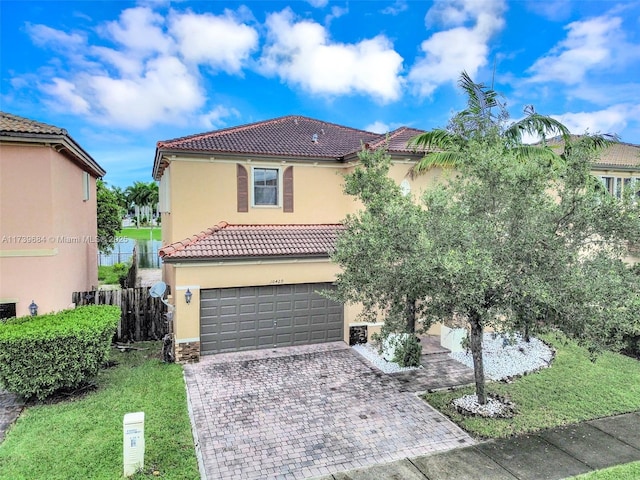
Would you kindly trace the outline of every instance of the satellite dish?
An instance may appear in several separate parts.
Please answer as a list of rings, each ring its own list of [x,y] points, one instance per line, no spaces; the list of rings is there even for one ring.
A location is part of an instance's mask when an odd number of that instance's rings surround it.
[[[173,312],[174,306],[169,303],[163,298],[165,291],[166,293],[167,286],[165,282],[160,281],[156,283],[150,288],[149,293],[150,296],[156,298],[160,298],[161,302],[165,304],[168,308],[169,313]]]
[[[165,283],[161,281],[156,283],[150,288],[149,293],[150,296],[156,298],[161,298],[163,297],[167,287],[166,283]]]

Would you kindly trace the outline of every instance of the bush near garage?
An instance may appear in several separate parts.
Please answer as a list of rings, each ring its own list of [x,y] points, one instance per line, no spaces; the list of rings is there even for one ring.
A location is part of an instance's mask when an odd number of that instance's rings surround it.
[[[120,306],[92,305],[40,316],[10,319],[0,325],[0,388],[19,394],[26,398],[37,397],[40,401],[61,389],[70,389],[79,387],[95,375],[108,358],[111,342],[121,315]]]

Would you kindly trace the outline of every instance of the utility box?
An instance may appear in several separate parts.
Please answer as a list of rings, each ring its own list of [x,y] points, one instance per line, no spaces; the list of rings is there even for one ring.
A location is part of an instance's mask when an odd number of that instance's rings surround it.
[[[130,476],[144,467],[145,442],[144,435],[144,412],[137,412],[125,414],[123,422],[123,449],[124,471],[124,476]]]

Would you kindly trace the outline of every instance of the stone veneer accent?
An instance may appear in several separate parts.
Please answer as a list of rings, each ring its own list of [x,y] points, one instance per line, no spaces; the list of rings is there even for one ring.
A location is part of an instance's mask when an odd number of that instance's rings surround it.
[[[192,363],[200,361],[200,342],[186,342],[184,343],[176,343],[176,362],[183,363]]]

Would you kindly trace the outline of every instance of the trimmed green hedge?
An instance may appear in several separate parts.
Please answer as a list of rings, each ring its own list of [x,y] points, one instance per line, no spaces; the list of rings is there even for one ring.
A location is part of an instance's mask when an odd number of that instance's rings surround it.
[[[60,389],[77,387],[95,375],[107,359],[112,339],[121,315],[120,307],[103,305],[99,306],[91,305],[47,315],[15,318],[0,324],[0,387],[28,398],[33,397],[43,399]]]

